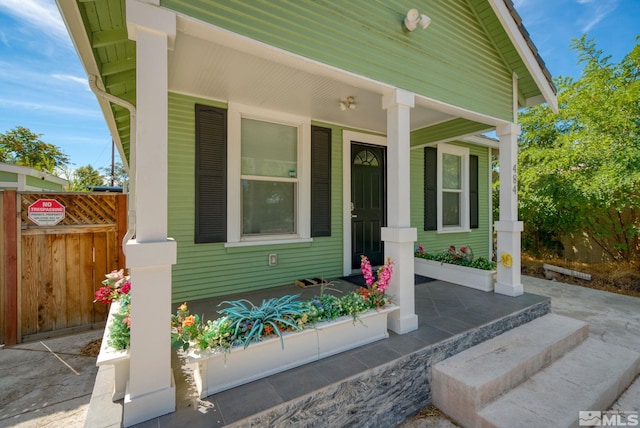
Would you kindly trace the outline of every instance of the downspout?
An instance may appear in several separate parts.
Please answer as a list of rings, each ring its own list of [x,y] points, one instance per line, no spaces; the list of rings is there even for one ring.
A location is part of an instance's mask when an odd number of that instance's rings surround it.
[[[96,75],[89,75],[89,85],[94,94],[97,96],[126,109],[130,112],[130,159],[128,173],[129,171],[128,200],[128,227],[122,242],[123,249],[126,255],[126,242],[130,240],[135,234],[136,215],[135,206],[135,193],[136,187],[135,183],[136,147],[135,141],[136,135],[136,107],[129,102],[121,99],[101,89],[97,86],[98,78]]]

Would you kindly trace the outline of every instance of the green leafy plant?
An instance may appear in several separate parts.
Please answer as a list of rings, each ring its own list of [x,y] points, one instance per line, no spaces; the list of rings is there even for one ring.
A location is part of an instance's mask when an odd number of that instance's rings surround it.
[[[356,321],[359,315],[372,309],[383,308],[391,302],[385,294],[385,290],[391,278],[393,263],[389,260],[383,269],[379,271],[378,281],[371,287],[362,287],[341,297],[331,294],[325,293],[326,287],[321,287],[321,294],[305,301],[296,300],[300,295],[289,295],[265,300],[258,306],[247,300],[225,301],[220,304],[229,306],[218,311],[222,316],[215,320],[202,321],[201,317],[190,314],[186,302],[179,306],[176,314],[171,315],[172,347],[186,351],[192,346],[201,351],[209,350],[225,352],[236,346],[248,347],[251,343],[275,336],[279,337],[284,349],[283,332],[312,328],[317,323],[329,321],[345,316],[351,316]]]
[[[474,257],[471,248],[468,246],[462,246],[458,249],[452,245],[447,249],[439,253],[429,253],[425,252],[424,247],[420,245],[417,248],[414,254],[417,257],[438,262],[463,266],[484,270],[492,270],[496,269],[496,263],[484,257]]]
[[[218,312],[226,316],[230,326],[234,331],[236,337],[240,331],[247,333],[243,336],[242,343],[246,349],[252,340],[259,340],[265,330],[272,332],[278,335],[284,349],[284,343],[280,329],[283,327],[289,327],[295,330],[299,330],[296,318],[303,315],[302,305],[299,301],[295,300],[300,295],[288,295],[279,298],[275,298],[264,300],[260,306],[255,306],[249,301],[245,299],[234,301],[225,301],[220,304],[228,304],[230,307],[221,310]]]
[[[118,299],[111,304],[119,304],[119,309],[113,313],[112,323],[109,332],[108,345],[117,350],[124,350],[129,348],[130,344],[130,328],[131,324],[130,317],[130,294],[122,294]]]

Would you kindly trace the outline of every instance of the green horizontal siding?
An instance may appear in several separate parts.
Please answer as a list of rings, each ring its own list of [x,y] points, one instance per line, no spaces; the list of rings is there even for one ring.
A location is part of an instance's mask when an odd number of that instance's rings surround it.
[[[228,0],[224,2],[209,0],[161,0],[162,6],[242,35],[314,60],[457,106],[507,120],[512,120],[512,93],[511,73],[475,11],[466,0],[440,0],[418,5],[399,0],[362,0],[340,1],[284,0],[276,2],[268,0]],[[410,33],[402,30],[401,23],[410,7],[417,7],[432,18],[432,23],[426,30],[418,29]]]
[[[457,247],[465,245],[470,246],[476,256],[489,257],[489,224],[490,206],[488,186],[489,174],[489,149],[484,147],[455,142],[451,144],[469,147],[471,155],[477,155],[479,159],[478,171],[479,175],[479,228],[473,229],[469,232],[453,233],[439,233],[435,231],[424,231],[424,149],[420,148],[412,150],[410,163],[411,173],[411,225],[418,230],[418,239],[416,245],[423,245],[427,252],[433,253],[442,251],[452,245]]]
[[[422,146],[431,143],[457,137],[464,135],[477,134],[488,130],[488,125],[459,118],[415,131],[411,134],[411,147]]]
[[[18,178],[17,174],[8,172],[0,171],[0,181],[9,182],[17,182]]]
[[[224,103],[173,93],[169,93],[169,235],[177,241],[178,247],[177,264],[173,266],[173,276],[172,301],[177,302],[265,288],[292,283],[296,279],[312,277],[323,277],[330,278],[340,276],[342,272],[342,230],[342,128],[319,123],[313,124],[332,128],[332,236],[316,238],[310,243],[225,248],[222,243],[206,244],[194,244],[195,218],[195,128],[194,107],[196,103],[224,107]],[[278,265],[273,267],[268,266],[268,256],[271,252],[278,254]]]
[[[39,177],[26,176],[26,185],[32,187],[40,189],[55,191],[62,191],[63,189],[62,185],[38,178]]]

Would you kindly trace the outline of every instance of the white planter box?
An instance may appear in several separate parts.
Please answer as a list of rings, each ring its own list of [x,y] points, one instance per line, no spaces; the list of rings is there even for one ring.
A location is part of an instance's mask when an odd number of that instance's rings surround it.
[[[111,400],[116,401],[124,398],[126,389],[126,384],[129,378],[130,357],[129,350],[116,350],[108,345],[109,333],[113,320],[113,313],[120,308],[120,302],[115,302],[110,305],[109,312],[102,340],[100,351],[96,363],[97,366],[111,365],[114,366],[114,386]]]
[[[414,264],[415,273],[424,276],[484,291],[493,291],[496,271],[494,270],[489,271],[485,270],[450,264],[414,257]]]
[[[238,347],[226,353],[222,352],[215,353],[207,352],[189,351],[187,361],[194,367],[194,377],[200,398],[204,397],[277,373],[388,337],[387,326],[387,314],[398,309],[396,305],[388,305],[385,309],[369,311],[363,314],[354,322],[353,317],[343,317],[333,321],[319,324],[315,327],[297,332],[290,332],[283,334],[284,342],[284,350],[278,337],[250,344],[248,348]]]

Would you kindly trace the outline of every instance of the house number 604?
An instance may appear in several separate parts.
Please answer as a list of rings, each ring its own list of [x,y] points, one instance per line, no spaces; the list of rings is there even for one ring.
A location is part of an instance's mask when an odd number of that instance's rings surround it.
[[[514,165],[513,168],[513,190],[512,188],[513,193],[517,195],[517,165]]]

